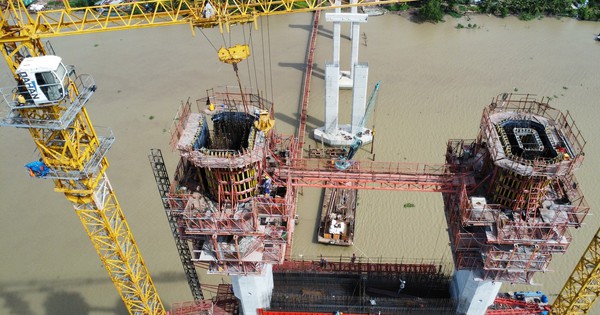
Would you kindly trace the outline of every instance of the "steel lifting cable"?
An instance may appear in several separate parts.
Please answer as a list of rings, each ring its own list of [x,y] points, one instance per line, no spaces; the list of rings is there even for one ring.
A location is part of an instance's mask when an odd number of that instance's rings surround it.
[[[254,72],[257,94],[261,94],[258,92],[260,91],[259,87],[259,83],[257,75],[256,66],[256,61],[255,54],[251,54],[252,59],[253,63]],[[253,47],[252,27],[252,26],[253,25],[249,25],[250,33],[249,38],[251,47]],[[250,76],[250,72],[249,70],[249,74]],[[247,66],[250,67],[250,65]]]
[[[267,34],[268,46],[269,76],[270,85],[271,93],[271,110],[273,113],[275,104],[273,85],[272,65],[271,52],[270,30],[269,17],[270,16],[267,16]],[[267,88],[265,85],[265,89]]]
[[[224,36],[224,34],[225,33],[221,32],[221,37],[223,42],[223,46],[226,47],[231,47],[229,46],[228,46],[226,40]]]
[[[213,48],[215,51],[216,52],[218,53],[218,50],[213,44],[208,37],[204,32],[202,28],[200,28],[200,32],[202,33],[209,43]]]
[[[264,32],[263,23],[263,19],[261,19],[261,41],[262,49],[263,55],[262,53],[263,65],[263,74],[265,93],[265,99],[269,99],[267,89],[267,81],[266,68],[265,51]]]
[[[250,33],[248,42],[246,39],[246,34],[244,26],[242,26],[243,36],[244,40],[244,44],[249,45],[247,46],[252,47],[250,42],[251,40],[251,30],[252,24],[248,24],[249,26],[249,33]],[[248,77],[249,81],[249,85],[252,91],[252,82],[250,66],[250,62],[248,60],[247,65]],[[253,55],[253,53],[250,54]]]

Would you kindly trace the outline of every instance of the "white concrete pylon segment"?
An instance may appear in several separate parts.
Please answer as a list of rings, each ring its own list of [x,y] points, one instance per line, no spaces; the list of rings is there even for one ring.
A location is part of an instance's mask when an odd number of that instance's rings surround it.
[[[350,74],[350,79],[354,81],[354,67],[358,64],[358,60],[359,40],[360,26],[359,22],[351,22],[351,51]],[[350,8],[352,14],[357,14],[358,9],[357,5]],[[353,4],[357,3],[358,0],[351,0],[352,5]]]
[[[340,63],[340,48],[341,28],[341,24],[339,23],[334,23],[333,34],[333,63],[339,65]],[[334,13],[341,14],[341,8],[336,8]],[[338,6],[342,4],[340,0],[336,0],[334,5]],[[334,14],[332,13],[326,13],[326,19],[328,14]]]
[[[368,14],[362,14],[356,13],[357,11],[356,7],[352,7],[352,13],[341,13],[337,8],[335,13],[325,13],[326,21],[334,23],[333,36],[333,64],[340,64],[340,54],[341,22],[351,22],[351,55],[349,76],[347,72],[342,72],[343,76],[340,76],[340,88],[352,88],[353,76],[353,68],[358,62],[359,36],[360,30],[359,23],[366,23],[368,18]],[[352,0],[353,3],[356,3],[356,0]]]
[[[451,295],[457,306],[456,312],[457,314],[480,315],[484,315],[489,307],[494,301],[501,287],[502,282],[496,281],[478,279],[476,272],[469,270],[457,270],[454,274],[450,287]]]
[[[338,23],[341,22],[366,23],[368,19],[368,14],[360,13],[327,13],[325,14],[326,18],[326,22],[330,22]]]
[[[358,63],[359,38],[359,32],[360,24],[353,22],[351,25],[351,38],[352,36],[351,45],[351,51],[350,74],[350,79],[353,80],[354,78],[354,68]]]
[[[339,64],[327,63],[325,69],[325,124],[324,129],[325,133],[333,134],[337,131],[338,127],[339,96]]]
[[[242,313],[245,315],[257,315],[257,309],[262,308],[268,308],[270,305],[270,300],[274,284],[271,264],[266,264],[261,275],[244,276],[238,275],[232,275],[231,277],[234,294],[241,302]]]
[[[353,91],[352,114],[352,122],[351,133],[355,136],[358,132],[362,132],[363,126],[361,125],[365,116],[366,108],[367,89],[368,77],[368,65],[364,63],[355,65],[353,71],[355,74],[353,82]]]

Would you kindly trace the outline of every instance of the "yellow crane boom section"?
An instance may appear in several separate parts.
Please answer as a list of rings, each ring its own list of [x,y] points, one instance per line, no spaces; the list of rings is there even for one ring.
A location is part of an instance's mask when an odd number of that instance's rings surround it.
[[[208,28],[217,26],[228,29],[230,25],[240,23],[255,22],[258,17],[267,15],[284,14],[358,6],[370,6],[413,1],[417,0],[358,0],[354,3],[335,5],[334,1],[326,0],[230,0],[226,1],[204,0],[199,1],[187,0],[170,1],[166,0],[127,2],[116,4],[42,11],[36,13],[34,17],[29,14],[21,1],[8,0],[8,10],[13,11],[15,16],[20,15],[18,28],[12,31],[3,31],[0,35],[0,42],[12,42],[30,39],[70,35],[137,28],[179,24],[189,24],[194,27]]]
[[[552,314],[564,315],[587,314],[597,299],[600,294],[600,228],[594,236],[570,276],[552,305]]]

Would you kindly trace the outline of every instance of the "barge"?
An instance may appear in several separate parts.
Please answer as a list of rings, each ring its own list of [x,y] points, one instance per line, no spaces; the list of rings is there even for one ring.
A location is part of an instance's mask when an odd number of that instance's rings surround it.
[[[355,219],[357,195],[357,189],[346,189],[326,188],[323,197],[320,223],[318,233],[318,242],[320,243],[343,246],[349,246],[353,245],[354,230],[355,226]]]

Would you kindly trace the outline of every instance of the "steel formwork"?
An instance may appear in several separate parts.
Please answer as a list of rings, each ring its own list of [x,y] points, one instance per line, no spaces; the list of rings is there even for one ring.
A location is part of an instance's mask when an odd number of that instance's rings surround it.
[[[549,106],[545,100],[538,101],[530,95],[504,94],[495,98],[489,106],[484,109],[482,117],[480,139],[488,144],[487,148],[492,160],[497,164],[502,165],[506,168],[523,175],[534,176],[553,176],[570,174],[580,166],[584,158],[583,151],[586,143],[569,112],[564,113]],[[508,119],[542,122],[548,135],[555,141],[554,146],[564,148],[569,157],[568,159],[554,158],[547,158],[525,159],[506,149],[502,135],[498,133],[497,127],[499,123]]]
[[[289,254],[295,222],[294,193],[289,182],[281,182],[268,176],[268,166],[275,162],[281,162],[288,158],[295,142],[293,138],[275,137],[269,132],[258,129],[254,123],[258,112],[269,108],[270,104],[259,96],[250,94],[240,94],[238,90],[231,89],[224,93],[211,91],[207,97],[197,101],[198,113],[192,111],[190,100],[182,105],[172,129],[172,143],[181,156],[167,200],[172,212],[176,217],[179,230],[183,239],[194,242],[192,261],[198,266],[208,268],[208,272],[214,274],[245,275],[262,273],[265,264],[277,264],[283,262],[285,256]]]
[[[517,283],[530,283],[535,272],[546,271],[553,254],[566,252],[572,240],[570,227],[579,227],[590,209],[580,191],[573,173],[581,164],[585,142],[570,115],[561,112],[528,96],[517,98],[512,95],[502,95],[492,101],[491,105],[483,110],[480,132],[476,140],[450,140],[447,145],[446,162],[456,167],[459,174],[471,172],[474,183],[464,182],[454,186],[454,191],[444,193],[445,210],[456,269],[480,270],[480,276],[484,279]]]

